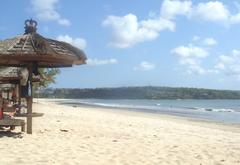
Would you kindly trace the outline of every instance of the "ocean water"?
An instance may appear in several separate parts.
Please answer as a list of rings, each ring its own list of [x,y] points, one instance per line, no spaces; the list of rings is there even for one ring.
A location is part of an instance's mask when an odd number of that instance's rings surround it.
[[[67,105],[74,106],[82,105],[99,106],[103,107],[124,108],[136,111],[142,111],[152,113],[160,113],[172,115],[176,116],[180,116],[198,119],[205,120],[221,122],[226,123],[236,124],[240,124],[240,100],[144,100],[116,99],[62,99],[60,100],[55,100],[56,102]]]

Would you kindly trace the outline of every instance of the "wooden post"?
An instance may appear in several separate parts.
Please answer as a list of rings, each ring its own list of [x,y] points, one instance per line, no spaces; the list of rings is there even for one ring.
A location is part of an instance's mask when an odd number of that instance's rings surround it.
[[[18,101],[19,109],[21,112],[21,85],[19,81],[18,88]]]
[[[32,112],[32,104],[33,100],[32,91],[32,79],[33,63],[29,63],[28,68],[29,76],[27,84],[28,83],[30,82],[31,83],[27,85],[30,85],[30,91],[31,89],[30,96],[27,97],[27,115],[28,113],[27,118],[27,134],[32,134],[32,114],[31,116]]]
[[[10,100],[9,94],[10,92],[11,91],[7,90],[7,100]]]

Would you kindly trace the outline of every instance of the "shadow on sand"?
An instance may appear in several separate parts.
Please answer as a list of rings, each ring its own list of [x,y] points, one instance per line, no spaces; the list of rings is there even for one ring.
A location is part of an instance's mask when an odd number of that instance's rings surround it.
[[[8,131],[0,130],[0,138],[6,137],[18,139],[16,138],[23,138],[22,134],[23,135],[21,132],[14,132]]]

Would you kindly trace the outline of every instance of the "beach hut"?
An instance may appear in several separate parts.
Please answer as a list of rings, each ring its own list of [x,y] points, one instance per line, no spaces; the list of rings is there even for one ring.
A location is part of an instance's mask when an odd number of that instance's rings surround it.
[[[9,129],[16,127],[16,126],[20,126],[23,128],[20,130],[24,131],[25,129],[25,121],[20,119],[16,119],[12,117],[27,117],[27,113],[21,113],[20,114],[22,105],[21,104],[21,87],[20,83],[21,81],[21,77],[19,74],[20,68],[12,67],[1,67],[0,70],[0,82],[1,100],[0,99],[1,112],[0,127],[3,126],[8,126],[11,128]],[[43,116],[43,113],[34,113],[33,117],[38,117]],[[39,80],[34,79],[35,83],[36,81],[38,82]],[[11,96],[10,98],[10,94],[11,92]]]
[[[7,93],[8,97],[6,98],[9,98],[9,94],[10,90],[13,90],[11,89],[18,87],[19,89],[19,83],[21,78],[19,77],[18,72],[18,68],[14,67],[1,67],[0,70],[0,84],[4,84],[10,86],[7,91]],[[0,90],[2,88],[4,88],[0,86]]]
[[[21,68],[13,67],[1,67],[0,70],[0,84],[4,84],[10,86],[8,89],[7,87],[8,91],[9,91],[14,88],[19,90],[15,91],[18,95],[18,103],[20,106],[21,102],[21,83],[20,83],[22,78],[20,74],[20,72]],[[44,80],[39,77],[34,76],[32,80],[34,82],[39,82]],[[0,88],[1,90],[1,85]]]
[[[32,135],[32,99],[33,101],[32,92],[32,77],[34,72],[39,68],[47,68],[70,67],[73,65],[80,65],[86,63],[86,56],[83,51],[67,43],[51,39],[45,38],[37,33],[37,22],[31,19],[25,21],[25,33],[16,37],[0,41],[0,66],[21,67],[26,67],[29,73],[28,82],[29,85],[27,101],[27,133]]]

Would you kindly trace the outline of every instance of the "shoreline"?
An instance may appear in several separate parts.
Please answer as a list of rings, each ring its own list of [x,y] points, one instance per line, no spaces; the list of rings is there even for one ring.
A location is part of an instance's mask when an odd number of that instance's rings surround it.
[[[171,114],[162,112],[158,112],[153,110],[145,109],[128,108],[120,107],[112,107],[96,105],[93,105],[81,103],[77,103],[78,107],[71,104],[68,105],[64,103],[55,102],[61,100],[59,99],[55,100],[49,99],[40,99],[40,101],[45,101],[49,102],[62,106],[70,107],[78,109],[78,108],[83,109],[85,108],[97,111],[102,111],[111,113],[115,113],[133,116],[137,116],[155,119],[167,119],[174,120],[177,122],[191,122],[198,125],[204,126],[210,126],[213,128],[217,128],[228,131],[234,129],[234,131],[240,132],[240,123],[228,123],[217,121],[204,119],[192,117],[176,115]]]
[[[162,116],[161,115],[165,116],[174,117],[182,119],[201,122],[214,123],[225,125],[240,127],[240,123],[223,121],[220,121],[212,119],[202,118],[195,115],[196,116],[191,116],[191,114],[182,114],[178,112],[170,112],[165,110],[161,111],[151,109],[141,108],[122,107],[117,107],[96,105],[92,104],[84,103],[77,103],[73,102],[67,103],[61,103],[61,101],[66,100],[72,100],[70,99],[47,99],[45,100],[51,101],[55,103],[60,105],[64,105],[72,107],[81,107],[92,108],[107,109],[115,111],[117,110],[122,111],[126,111],[143,113],[156,116],[158,115]],[[39,100],[44,100],[44,98],[40,98]]]

